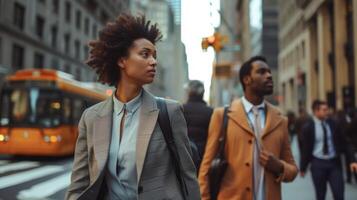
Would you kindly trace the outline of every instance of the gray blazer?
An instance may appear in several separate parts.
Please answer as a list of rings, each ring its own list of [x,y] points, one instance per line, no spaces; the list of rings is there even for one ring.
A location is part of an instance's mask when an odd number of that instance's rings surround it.
[[[79,132],[75,152],[71,180],[65,199],[71,200],[78,199],[88,200],[95,199],[102,199],[106,192],[106,185],[104,180],[106,167],[108,160],[108,154],[110,143],[112,122],[113,102],[112,97],[89,108],[84,111],[78,126]],[[143,90],[143,100],[140,115],[140,121],[138,131],[136,158],[136,166],[138,181],[138,200],[161,200],[166,199],[175,200],[179,200],[183,199],[181,192],[170,158],[169,152],[161,130],[157,121],[159,111],[156,104],[155,97]],[[200,193],[196,175],[196,170],[190,155],[191,152],[187,134],[187,128],[181,107],[176,101],[166,100],[169,115],[173,132],[173,136],[178,149],[183,168],[182,175],[186,182],[189,195],[187,199],[192,200],[196,200],[200,199]]]

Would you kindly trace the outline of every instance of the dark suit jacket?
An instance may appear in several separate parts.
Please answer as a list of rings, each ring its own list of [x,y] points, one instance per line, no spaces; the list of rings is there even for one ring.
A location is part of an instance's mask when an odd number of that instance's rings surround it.
[[[306,172],[307,168],[313,157],[313,152],[315,141],[315,124],[313,119],[309,119],[305,125],[303,126],[301,134],[301,146],[300,169],[302,172]],[[341,153],[346,152],[347,152],[350,157],[351,153],[350,155],[350,149],[343,134],[342,134],[340,126],[334,121],[331,119],[329,119],[326,121],[330,128],[333,140],[334,150],[335,148],[337,158],[340,159],[340,157]]]

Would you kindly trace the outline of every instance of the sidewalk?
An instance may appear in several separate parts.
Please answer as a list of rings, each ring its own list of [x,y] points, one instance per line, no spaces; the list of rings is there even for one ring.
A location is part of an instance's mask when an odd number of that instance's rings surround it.
[[[313,186],[310,172],[308,172],[305,176],[305,178],[301,178],[298,174],[298,177],[291,183],[286,183],[282,185],[282,196],[284,200],[314,200],[315,198],[314,188]],[[357,198],[357,185],[356,183],[350,184],[345,183],[345,200],[356,200]],[[296,138],[294,138],[292,145],[292,149],[295,160],[298,163],[299,162],[298,147]],[[331,191],[330,190],[329,185],[328,187],[328,191],[326,200],[333,200]]]

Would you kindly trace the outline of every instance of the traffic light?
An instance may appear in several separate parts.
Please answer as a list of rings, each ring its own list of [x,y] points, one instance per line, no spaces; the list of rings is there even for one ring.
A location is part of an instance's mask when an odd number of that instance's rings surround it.
[[[223,49],[224,45],[227,41],[227,37],[220,34],[221,33],[216,32],[214,35],[207,37],[202,38],[202,40],[201,45],[203,50],[208,50],[206,49],[210,46],[212,46],[216,52],[220,52]]]

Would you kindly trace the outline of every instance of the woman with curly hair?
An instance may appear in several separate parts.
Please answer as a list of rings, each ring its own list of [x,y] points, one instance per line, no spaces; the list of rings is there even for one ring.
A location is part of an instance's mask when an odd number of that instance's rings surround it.
[[[87,62],[96,72],[101,82],[114,86],[116,90],[112,97],[85,110],[78,125],[79,134],[75,151],[71,182],[67,192],[66,199],[114,199],[129,200],[133,199],[148,200],[162,199],[193,200],[200,199],[199,187],[197,182],[194,164],[190,156],[191,152],[187,135],[187,128],[181,107],[177,102],[165,100],[168,116],[171,123],[174,144],[168,144],[158,122],[159,110],[156,98],[144,89],[143,85],[153,82],[157,66],[155,44],[162,37],[157,24],[153,25],[143,17],[136,17],[126,14],[122,14],[113,22],[107,24],[99,33],[99,39],[90,42],[90,56]],[[174,163],[174,159],[169,149],[171,145],[175,145],[180,163]],[[176,164],[180,165],[179,171],[175,168]]]

